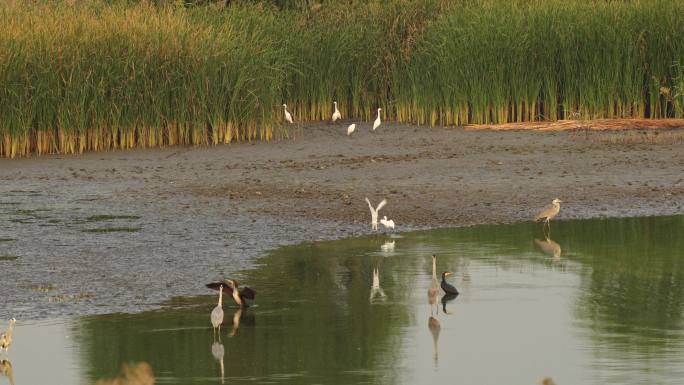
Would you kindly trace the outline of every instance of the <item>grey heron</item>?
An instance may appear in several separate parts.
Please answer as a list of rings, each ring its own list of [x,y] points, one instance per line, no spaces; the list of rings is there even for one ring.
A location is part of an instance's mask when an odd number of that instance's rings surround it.
[[[544,220],[544,226],[548,226],[550,232],[550,220],[554,218],[559,213],[561,200],[555,197],[552,202],[552,203],[546,206],[535,216],[534,220],[537,221]]]

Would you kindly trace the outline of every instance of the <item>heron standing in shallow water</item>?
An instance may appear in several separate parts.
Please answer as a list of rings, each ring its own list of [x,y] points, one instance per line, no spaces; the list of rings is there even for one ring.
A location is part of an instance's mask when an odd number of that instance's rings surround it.
[[[446,277],[453,274],[454,273],[448,272],[443,272],[442,274],[441,287],[446,294],[457,295],[459,294],[458,290],[453,286],[446,281]]]
[[[550,220],[554,218],[559,213],[561,200],[555,197],[552,202],[552,203],[543,208],[535,217],[534,220],[537,221],[544,220],[544,227],[548,226],[549,234],[550,232]]]
[[[222,308],[222,302],[223,288],[222,285],[219,289],[219,298],[217,306],[213,309],[210,316],[212,325],[214,329],[214,334],[215,336],[218,329],[218,335],[220,340],[220,327],[223,322],[224,318],[224,312]]]
[[[8,323],[8,327],[4,333],[0,334],[0,351],[4,350],[7,354],[9,348],[12,343],[13,339],[13,327],[16,322],[16,318],[11,318]]]
[[[215,282],[207,284],[205,286],[211,289],[218,290],[221,288],[228,291],[235,302],[237,304],[241,307],[249,307],[247,300],[255,300],[255,291],[248,287],[244,287],[240,288],[237,280],[231,279],[226,279],[221,282]]]

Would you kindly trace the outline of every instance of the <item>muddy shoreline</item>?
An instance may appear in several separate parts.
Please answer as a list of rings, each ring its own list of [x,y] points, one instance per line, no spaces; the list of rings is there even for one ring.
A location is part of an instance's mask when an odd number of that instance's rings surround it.
[[[135,312],[154,308],[176,297],[206,293],[203,283],[254,265],[258,256],[278,246],[308,241],[349,237],[371,233],[365,196],[375,203],[384,198],[390,203],[380,212],[397,222],[397,232],[422,228],[525,221],[555,196],[565,200],[559,219],[684,214],[684,145],[675,141],[614,140],[625,132],[555,131],[478,131],[385,124],[373,134],[365,123],[352,138],[344,136],[346,125],[307,125],[296,129],[295,139],[264,143],[245,143],[207,148],[167,148],[8,160],[0,158],[0,256],[17,257],[0,260],[0,267],[8,277],[0,290],[5,306],[0,307],[0,318],[34,319],[115,312]]]

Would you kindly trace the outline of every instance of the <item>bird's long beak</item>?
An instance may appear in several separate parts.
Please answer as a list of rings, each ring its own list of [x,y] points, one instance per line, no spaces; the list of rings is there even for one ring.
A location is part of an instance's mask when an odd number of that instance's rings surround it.
[[[452,275],[454,273],[450,272],[446,272],[445,275],[446,276]]]

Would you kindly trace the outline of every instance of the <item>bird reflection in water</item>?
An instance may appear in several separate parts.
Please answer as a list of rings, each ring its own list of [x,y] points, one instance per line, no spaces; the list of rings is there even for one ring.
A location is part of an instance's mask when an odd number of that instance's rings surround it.
[[[222,343],[214,341],[211,347],[211,352],[214,359],[218,361],[220,365],[220,369],[221,383],[222,385],[224,382],[224,377],[225,373],[224,362],[225,349]]]
[[[147,362],[142,362],[137,364],[127,364],[123,366],[120,374],[117,378],[98,380],[95,385],[155,385],[155,377],[151,367]]]
[[[379,270],[376,264],[373,270],[373,274],[371,290],[369,299],[372,304],[376,300],[384,300],[386,296],[383,290],[380,286]]]
[[[450,294],[446,294],[441,298],[442,306],[443,313],[448,314],[453,314],[453,313],[448,311],[446,307],[447,303],[457,298],[458,297],[458,293],[454,294],[448,293]]]
[[[433,357],[436,366],[438,362],[438,342],[439,336],[441,329],[441,325],[438,319],[432,316],[430,316],[428,320],[428,327],[432,336],[433,340]]]
[[[2,376],[7,377],[10,385],[14,385],[13,371],[11,363],[9,360],[0,360],[0,376]]]
[[[233,315],[233,324],[232,329],[230,333],[230,337],[234,337],[237,333],[240,323],[243,311],[243,307],[241,307],[237,309]]]
[[[561,248],[559,244],[552,240],[548,236],[544,240],[534,239],[536,246],[543,252],[551,256],[555,259],[560,259],[561,255]]]

